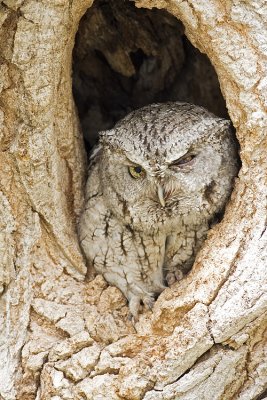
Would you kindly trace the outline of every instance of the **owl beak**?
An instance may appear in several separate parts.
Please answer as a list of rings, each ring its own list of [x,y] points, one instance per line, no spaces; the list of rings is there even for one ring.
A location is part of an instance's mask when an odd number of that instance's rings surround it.
[[[163,207],[165,207],[164,192],[163,187],[160,185],[158,185],[158,191],[157,189],[158,195],[158,196],[160,203]]]

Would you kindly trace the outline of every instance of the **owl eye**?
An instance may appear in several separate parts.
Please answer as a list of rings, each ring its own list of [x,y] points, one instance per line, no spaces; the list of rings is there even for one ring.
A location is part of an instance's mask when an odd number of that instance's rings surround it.
[[[145,170],[140,166],[129,166],[128,169],[129,173],[133,178],[137,179],[143,177],[144,177],[145,173]]]
[[[191,154],[190,155],[186,155],[175,161],[170,165],[173,166],[182,166],[180,167],[187,165],[191,165],[192,163],[192,162],[196,156],[197,155]]]

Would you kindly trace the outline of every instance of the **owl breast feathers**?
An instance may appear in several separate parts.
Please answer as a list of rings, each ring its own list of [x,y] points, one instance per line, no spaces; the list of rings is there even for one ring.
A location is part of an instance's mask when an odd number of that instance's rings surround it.
[[[92,152],[86,191],[85,208],[81,216],[79,227],[80,241],[88,261],[109,283],[118,287],[129,300],[130,313],[137,318],[141,302],[151,308],[155,298],[164,288],[183,276],[192,266],[196,254],[205,239],[208,230],[216,214],[223,209],[231,191],[233,178],[237,173],[237,159],[236,148],[230,128],[230,122],[215,116],[203,108],[191,104],[174,102],[176,103],[153,104],[131,113],[118,123],[113,129],[100,133],[100,143]]]

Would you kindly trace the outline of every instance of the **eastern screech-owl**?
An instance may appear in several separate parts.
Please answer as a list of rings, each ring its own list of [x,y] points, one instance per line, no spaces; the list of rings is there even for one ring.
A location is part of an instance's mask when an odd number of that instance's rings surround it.
[[[222,210],[230,193],[234,176],[237,174],[236,147],[231,133],[229,121],[216,117],[205,109],[191,104],[174,102],[176,103],[154,104],[132,112],[118,123],[114,128],[100,134],[100,143],[92,152],[86,191],[86,202],[79,226],[80,241],[88,261],[109,283],[118,287],[128,299],[131,313],[136,318],[141,302],[149,307],[153,305],[155,295],[163,291],[166,283],[171,284],[191,268],[196,254],[201,245],[216,214]]]

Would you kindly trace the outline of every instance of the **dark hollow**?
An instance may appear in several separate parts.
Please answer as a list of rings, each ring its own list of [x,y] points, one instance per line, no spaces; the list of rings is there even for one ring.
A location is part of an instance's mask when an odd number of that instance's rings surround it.
[[[76,42],[73,55],[73,92],[87,147],[90,149],[96,142],[99,131],[112,128],[116,122],[132,110],[154,102],[162,102],[176,100],[191,102],[205,107],[218,116],[227,117],[227,110],[220,89],[216,73],[208,58],[202,54],[187,40],[182,23],[167,12],[160,10],[139,9],[134,6],[134,2],[127,0],[95,0],[93,5],[82,18],[76,38]]]

